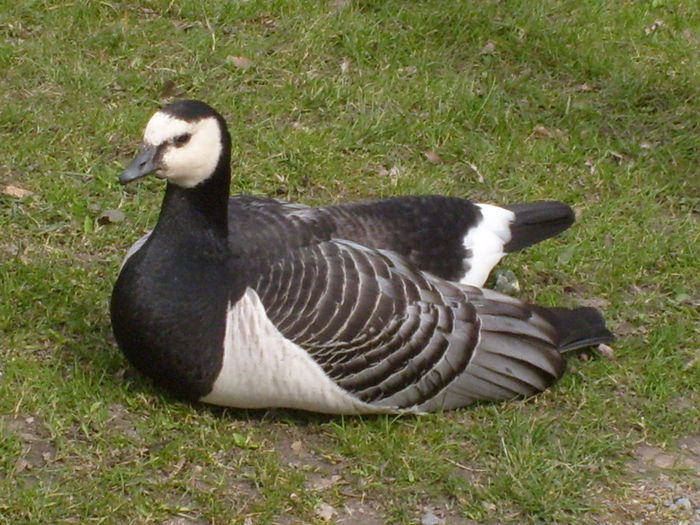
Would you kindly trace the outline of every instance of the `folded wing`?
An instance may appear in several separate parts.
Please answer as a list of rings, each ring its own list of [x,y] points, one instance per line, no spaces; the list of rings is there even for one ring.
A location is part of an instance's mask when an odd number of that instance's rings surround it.
[[[334,382],[363,402],[392,411],[397,410],[428,411],[465,405],[477,400],[499,399],[532,394],[545,389],[564,373],[564,362],[557,348],[557,332],[550,322],[533,307],[506,296],[448,282],[415,269],[405,258],[391,252],[367,248],[351,242],[333,240],[304,247],[278,259],[259,275],[255,288],[271,321],[284,336],[306,350]]]

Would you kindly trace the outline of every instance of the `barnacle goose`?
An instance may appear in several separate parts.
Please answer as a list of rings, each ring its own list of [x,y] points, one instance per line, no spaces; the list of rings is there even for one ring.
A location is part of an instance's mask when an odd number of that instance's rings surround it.
[[[566,351],[612,341],[601,314],[592,308],[564,309],[538,307],[480,287],[493,267],[504,254],[559,233],[573,223],[572,209],[560,203],[548,202],[499,207],[439,196],[405,197],[315,208],[247,195],[229,197],[231,140],[223,117],[205,103],[189,100],[172,103],[155,113],[146,126],[143,147],[119,179],[124,184],[153,172],[168,183],[156,228],[132,247],[122,265],[111,299],[111,321],[118,345],[135,368],[181,398],[240,408],[286,407],[336,414],[425,412],[462,407],[478,400],[500,400],[542,392],[564,374]]]

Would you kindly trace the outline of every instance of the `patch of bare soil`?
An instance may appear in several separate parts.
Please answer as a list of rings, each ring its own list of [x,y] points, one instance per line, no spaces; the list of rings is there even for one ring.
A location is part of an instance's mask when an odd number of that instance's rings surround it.
[[[279,432],[274,432],[270,437],[283,465],[296,469],[305,474],[306,480],[304,490],[317,494],[320,500],[314,511],[315,516],[322,522],[346,525],[379,525],[385,523],[377,501],[366,494],[350,488],[352,475],[348,466],[340,456],[323,453],[325,440],[324,436],[309,432],[301,427],[284,425]],[[338,504],[338,494],[342,500],[342,504]]]
[[[645,443],[640,444],[633,450],[633,458],[629,463],[626,479],[623,483],[624,491],[624,498],[611,498],[603,494],[597,506],[601,509],[593,522],[609,525],[700,525],[700,434],[692,434],[666,447]]]
[[[208,525],[209,523],[208,521],[204,521],[180,516],[178,517],[172,518],[165,521],[161,522],[161,525]]]
[[[305,474],[304,491],[313,493],[318,496],[319,502],[314,511],[317,522],[341,525],[382,525],[387,522],[386,517],[392,506],[392,502],[379,499],[376,493],[369,489],[364,491],[366,480],[358,479],[346,457],[328,451],[328,438],[321,433],[313,432],[301,425],[288,425],[284,424],[277,428],[273,426],[268,438],[279,456],[280,463],[286,467],[295,469]],[[412,511],[416,523],[423,525],[476,525],[476,523],[461,516],[454,503],[447,501],[430,501],[417,505]],[[456,465],[456,471],[472,479],[479,473],[463,465]]]
[[[16,435],[22,443],[22,453],[15,463],[15,472],[31,479],[34,471],[41,469],[54,460],[56,456],[56,449],[51,439],[50,433],[39,416],[25,415],[23,416],[9,416],[0,418],[0,424],[9,432]]]

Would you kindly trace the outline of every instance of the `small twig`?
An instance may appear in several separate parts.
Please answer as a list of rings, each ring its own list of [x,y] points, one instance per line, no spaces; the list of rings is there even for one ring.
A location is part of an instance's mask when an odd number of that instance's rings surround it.
[[[462,464],[448,458],[445,458],[446,461],[451,464],[463,470],[475,472],[484,472],[488,469],[481,469],[468,467]]]

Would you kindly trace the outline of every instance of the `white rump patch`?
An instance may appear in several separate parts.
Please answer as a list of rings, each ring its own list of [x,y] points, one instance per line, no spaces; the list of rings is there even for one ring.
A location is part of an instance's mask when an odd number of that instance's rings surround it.
[[[210,117],[190,122],[174,117],[164,112],[160,111],[155,113],[148,123],[144,135],[144,142],[150,145],[157,146],[170,143],[165,151],[161,160],[161,167],[157,174],[173,183],[185,188],[194,187],[212,175],[218,163],[222,149],[220,125],[216,118]],[[177,148],[172,142],[175,138],[188,133],[191,137],[186,144]]]
[[[470,268],[461,279],[460,283],[479,287],[483,286],[490,272],[505,254],[503,248],[511,239],[510,225],[515,217],[515,213],[509,210],[488,204],[476,204],[480,209],[482,216],[482,220],[468,231],[464,238],[463,247],[471,252],[471,257],[466,260]]]
[[[241,299],[228,309],[224,348],[223,365],[210,393],[203,397],[201,401],[218,405],[242,408],[263,408],[276,407],[293,408],[333,414],[350,414],[383,412],[388,410],[370,405],[359,400],[333,382],[303,348],[284,337],[270,321],[256,292],[248,288]]]

